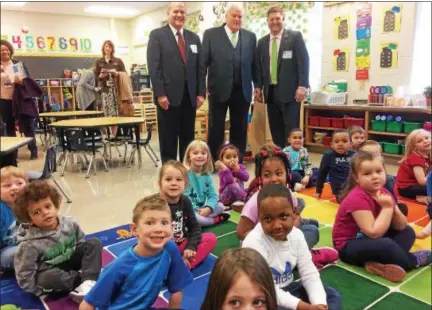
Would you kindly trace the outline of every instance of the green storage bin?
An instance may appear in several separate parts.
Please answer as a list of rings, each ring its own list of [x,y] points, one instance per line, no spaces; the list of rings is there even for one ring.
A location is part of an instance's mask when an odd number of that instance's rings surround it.
[[[339,92],[347,92],[347,82],[330,82],[327,84],[335,86],[338,88]]]
[[[384,146],[384,150],[383,148],[384,153],[391,154],[400,154],[401,152],[401,145],[397,143],[395,143],[383,142]]]
[[[404,122],[404,133],[410,134],[413,130],[420,129],[422,126],[422,124],[417,122]]]
[[[386,123],[385,121],[381,121],[373,120],[371,121],[372,125],[372,130],[374,131],[385,132],[386,128]]]
[[[403,131],[403,127],[404,127],[402,123],[401,122],[389,121],[386,125],[386,130],[387,132],[400,133]]]
[[[401,154],[405,155],[405,144],[401,144]]]
[[[377,142],[380,144],[382,152],[384,152],[384,143],[386,142]]]

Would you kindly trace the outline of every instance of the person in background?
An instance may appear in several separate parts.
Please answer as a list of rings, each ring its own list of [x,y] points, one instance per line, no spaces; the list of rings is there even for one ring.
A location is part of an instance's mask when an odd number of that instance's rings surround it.
[[[20,131],[27,137],[35,137],[35,120],[38,114],[37,108],[33,98],[24,99],[22,96],[18,96],[16,91],[19,86],[20,90],[24,86],[23,77],[14,72],[14,65],[20,62],[12,58],[14,54],[14,49],[10,42],[6,40],[1,40],[1,88],[0,111],[3,122],[6,124],[6,130],[7,136],[14,137],[16,136],[16,130],[15,123],[18,119],[20,126]],[[36,140],[34,140],[27,145],[30,152],[30,159],[37,159],[38,153],[36,142]],[[24,63],[21,62],[23,66],[26,77],[30,77],[30,73]],[[41,96],[43,91],[39,89]],[[34,85],[30,85],[35,89]]]
[[[365,142],[365,131],[362,127],[354,125],[348,129],[351,143],[352,147],[353,150],[357,151],[361,143]]]
[[[118,96],[116,78],[119,72],[126,72],[125,66],[122,60],[119,58],[114,57],[115,49],[113,42],[107,39],[102,46],[102,55],[104,56],[96,61],[96,65],[95,73],[98,80],[98,83],[101,87],[101,94],[102,108],[105,116],[119,116],[119,111]],[[117,130],[117,126],[111,126],[111,134],[115,137]]]
[[[350,140],[348,131],[344,129],[337,129],[333,132],[331,145],[332,149],[325,152],[321,160],[316,187],[316,193],[313,194],[313,197],[320,199],[327,176],[329,175],[330,185],[333,193],[336,197],[336,198],[339,203],[339,194],[348,177],[351,158],[356,152],[350,149]]]
[[[147,50],[147,62],[157,108],[159,142],[162,161],[163,163],[169,160],[176,160],[178,156],[183,163],[185,151],[190,142],[194,140],[195,134],[195,128],[196,110],[200,108],[204,102],[205,96],[205,72],[202,60],[203,56],[200,38],[194,33],[184,28],[186,13],[185,2],[170,2],[167,9],[168,19],[168,25],[152,30],[150,34]]]
[[[256,44],[256,35],[248,30],[241,28],[243,16],[242,4],[232,4],[227,8],[226,23],[222,26],[208,29],[204,32],[203,39],[204,67],[208,75],[207,85],[209,94],[209,117],[208,142],[212,157],[215,161],[218,157],[218,152],[224,141],[224,135],[227,110],[229,107],[230,127],[229,142],[235,145],[240,150],[239,162],[242,163],[246,147],[248,119],[250,105],[252,100],[252,83],[255,79],[254,64]]]
[[[427,212],[429,216],[430,221],[429,222],[424,228],[423,230],[417,233],[416,234],[416,238],[420,239],[424,239],[431,235],[432,231],[432,202],[432,172],[429,172],[427,176],[427,185],[426,183],[427,189]]]
[[[272,6],[267,13],[267,22],[270,33],[260,39],[256,51],[256,62],[257,82],[255,85],[255,96],[262,101],[261,94],[263,90],[264,94],[264,101],[267,105],[269,124],[272,137],[275,144],[282,148],[286,146],[290,131],[294,128],[299,127],[300,113],[300,104],[305,98],[307,90],[309,87],[309,56],[301,32],[290,30],[284,30],[284,23],[285,15],[282,9],[277,6]]]
[[[86,110],[91,111],[96,110],[96,93],[102,89],[100,87],[96,87],[95,82],[96,81],[95,72],[96,67],[94,66],[89,69],[82,71],[76,92],[76,98],[79,109],[83,111]]]
[[[277,310],[277,299],[272,274],[269,266],[262,256],[256,250],[247,248],[226,249],[217,260],[211,273],[207,291],[202,305],[200,310],[227,310],[244,309]]]

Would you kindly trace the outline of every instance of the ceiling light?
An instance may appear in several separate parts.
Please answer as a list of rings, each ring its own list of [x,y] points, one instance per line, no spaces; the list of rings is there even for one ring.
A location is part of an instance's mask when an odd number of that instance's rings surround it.
[[[87,7],[83,10],[87,13],[91,13],[103,15],[108,15],[127,16],[132,16],[136,15],[140,12],[139,11],[135,9],[122,8],[118,7],[108,6],[92,5]]]
[[[5,7],[6,8],[8,7],[13,8],[17,8],[22,7],[28,3],[26,2],[6,2],[2,1],[1,3],[1,7]]]

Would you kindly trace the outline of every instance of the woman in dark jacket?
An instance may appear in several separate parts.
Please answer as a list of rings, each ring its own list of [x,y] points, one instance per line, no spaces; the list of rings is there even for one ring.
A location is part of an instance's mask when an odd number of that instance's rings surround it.
[[[21,109],[14,104],[13,101],[15,88],[23,85],[23,81],[22,77],[14,72],[13,65],[19,62],[19,61],[12,59],[14,52],[13,46],[6,40],[1,40],[1,89],[0,110],[3,121],[6,125],[6,132],[7,136],[16,137],[15,121],[18,119],[20,126],[20,131],[27,137],[35,137],[34,129],[35,119],[38,113],[36,106],[25,109]],[[30,159],[36,159],[38,154],[36,142],[35,140],[28,145],[30,152]],[[23,63],[24,70],[27,76],[29,76],[29,72]],[[35,103],[32,99],[30,103],[35,105]],[[19,102],[18,105],[22,102]]]

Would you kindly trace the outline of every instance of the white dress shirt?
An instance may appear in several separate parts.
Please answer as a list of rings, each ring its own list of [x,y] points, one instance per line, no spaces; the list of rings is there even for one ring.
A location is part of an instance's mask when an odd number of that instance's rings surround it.
[[[272,46],[273,40],[276,36],[277,49],[277,53],[279,56],[279,52],[280,46],[283,30],[283,28],[280,33],[279,33],[275,36],[270,33],[269,51],[270,61],[270,75],[271,77],[271,73],[272,53]]]
[[[233,32],[226,24],[224,27],[224,28],[230,41],[231,41]],[[239,31],[237,31],[236,33],[235,31],[236,41],[238,45],[239,37]]]
[[[176,30],[178,29],[174,28],[170,23],[169,26],[174,35],[175,38],[177,43],[178,43],[178,39],[177,32],[180,31],[180,32],[183,37],[183,41],[184,39],[184,32],[182,27],[180,30]]]

